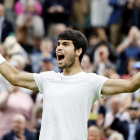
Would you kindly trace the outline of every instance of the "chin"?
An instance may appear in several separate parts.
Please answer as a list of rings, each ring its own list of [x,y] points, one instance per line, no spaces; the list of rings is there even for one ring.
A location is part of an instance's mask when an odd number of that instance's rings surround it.
[[[58,64],[58,68],[61,69],[65,69],[67,67],[63,66],[59,66]]]
[[[15,129],[14,131],[17,135],[20,131],[18,129]]]

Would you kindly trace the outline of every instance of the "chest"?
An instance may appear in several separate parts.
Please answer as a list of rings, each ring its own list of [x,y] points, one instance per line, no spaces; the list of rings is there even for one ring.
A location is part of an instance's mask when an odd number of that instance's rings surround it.
[[[139,52],[139,48],[137,47],[128,47],[125,52],[125,55],[127,58],[132,57],[139,58],[140,53]]]
[[[61,80],[56,80],[54,81],[52,80],[44,82],[43,87],[43,95],[44,100],[48,100],[51,101],[55,99],[53,98],[57,98],[60,100],[58,101],[67,102],[71,102],[71,103],[76,101],[77,103],[77,101],[82,103],[83,102],[88,101],[88,100],[93,98],[94,94],[94,90],[91,86],[89,82],[90,81],[82,81],[77,82],[69,80],[65,80],[59,79]]]

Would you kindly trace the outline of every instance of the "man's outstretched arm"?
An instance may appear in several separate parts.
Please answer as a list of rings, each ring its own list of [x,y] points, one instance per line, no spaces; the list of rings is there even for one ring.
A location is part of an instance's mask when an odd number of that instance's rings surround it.
[[[140,88],[140,72],[138,73],[129,79],[128,80],[118,79],[110,79],[106,81],[102,89],[101,94],[106,95],[113,95],[123,93],[129,93],[134,92],[138,89]]]
[[[5,61],[1,64],[0,65],[0,72],[3,76],[3,77],[9,81],[12,85],[22,87],[33,90],[37,90],[38,92],[38,88],[33,77],[33,74],[31,73],[21,73],[16,69],[9,64],[9,63]]]

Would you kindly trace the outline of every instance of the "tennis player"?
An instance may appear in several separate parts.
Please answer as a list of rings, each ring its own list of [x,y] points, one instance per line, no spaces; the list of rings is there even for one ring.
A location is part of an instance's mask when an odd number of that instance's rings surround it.
[[[43,72],[39,74],[25,73],[21,73],[5,61],[5,59],[0,55],[0,72],[12,85],[27,88],[33,90],[39,90],[39,92],[43,94],[43,114],[41,130],[40,136],[40,140],[87,140],[87,122],[89,117],[92,104],[99,98],[105,98],[109,95],[113,95],[121,93],[133,92],[137,90],[140,86],[140,73],[138,73],[134,76],[128,80],[116,79],[108,79],[105,77],[97,75],[94,73],[86,73],[82,71],[80,64],[82,58],[88,46],[86,37],[82,33],[78,31],[72,30],[66,30],[59,35],[57,44],[56,53],[57,58],[58,62],[58,66],[60,69],[64,69],[63,73],[56,73],[52,71]]]

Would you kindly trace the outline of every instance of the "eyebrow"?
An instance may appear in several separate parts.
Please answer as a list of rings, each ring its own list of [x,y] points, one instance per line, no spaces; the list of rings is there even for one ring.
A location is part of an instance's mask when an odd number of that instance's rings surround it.
[[[70,44],[71,43],[65,41],[61,43],[66,43]],[[58,41],[57,44],[61,42],[59,41]]]

